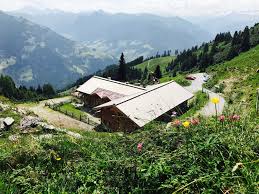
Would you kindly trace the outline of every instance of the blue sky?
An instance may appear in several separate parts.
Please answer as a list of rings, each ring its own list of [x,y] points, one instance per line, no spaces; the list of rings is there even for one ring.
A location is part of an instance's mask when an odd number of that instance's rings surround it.
[[[6,11],[20,9],[24,7],[28,7],[56,9],[73,12],[88,11],[99,10],[101,9],[105,11],[115,13],[119,12],[132,13],[151,13],[159,15],[172,16],[170,15],[188,16],[216,14],[220,14],[230,12],[253,12],[259,10],[259,0],[0,0],[0,9]]]

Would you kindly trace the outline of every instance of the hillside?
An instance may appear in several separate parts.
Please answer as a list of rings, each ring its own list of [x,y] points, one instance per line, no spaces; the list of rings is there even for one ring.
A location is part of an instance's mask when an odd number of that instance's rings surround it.
[[[146,56],[155,54],[158,51],[166,50],[185,49],[191,47],[192,45],[199,44],[210,39],[210,34],[199,27],[179,17],[164,17],[148,14],[126,14],[122,13],[118,14],[112,14],[101,11],[86,13],[70,13],[55,11],[29,13],[25,9],[11,14],[19,15],[41,25],[46,26],[63,35],[74,40],[87,42],[87,45],[101,51],[111,53],[116,56],[119,56],[123,50],[128,57],[127,60],[131,60],[137,56],[143,55]]]
[[[14,105],[6,99],[0,98],[0,105],[3,109],[0,113],[0,117],[14,117],[14,124],[7,130],[0,130],[0,193],[127,193],[159,193],[163,194],[172,193],[220,193],[229,191],[235,193],[258,193],[258,177],[259,173],[258,162],[258,133],[256,129],[257,122],[249,117],[244,119],[242,113],[240,119],[234,120],[226,118],[223,122],[213,118],[195,118],[196,122],[189,118],[179,120],[180,124],[173,122],[171,126],[167,127],[163,124],[154,122],[142,129],[131,134],[123,133],[104,133],[74,129],[64,129],[56,128],[50,125],[39,123],[38,118],[32,117],[32,113],[20,113]],[[190,127],[184,127],[181,123],[191,121]],[[37,119],[30,125],[29,119]]]
[[[257,72],[259,68],[259,46],[258,46],[246,52],[241,54],[237,57],[230,61],[210,67],[206,70],[214,77],[205,85],[209,88],[213,88],[214,85],[218,84],[226,97],[231,104],[239,104],[246,107],[243,111],[249,111],[248,107],[253,108],[252,110],[255,110],[256,94],[256,89],[259,88],[259,73]]]
[[[114,58],[109,55],[98,53],[92,49],[65,38],[61,36],[49,29],[35,24],[25,19],[8,15],[0,11],[0,72],[11,76],[18,85],[35,86],[39,84],[50,83],[59,88],[63,87],[84,75],[92,73],[102,68],[106,65],[114,62]]]
[[[157,66],[158,65],[159,65],[161,70],[163,74],[166,73],[166,68],[172,61],[175,57],[173,56],[168,56],[166,57],[161,57],[153,59],[148,60],[136,66],[135,67],[135,68],[140,69],[141,69],[143,72],[146,67],[147,67],[148,71],[150,72],[154,72]]]

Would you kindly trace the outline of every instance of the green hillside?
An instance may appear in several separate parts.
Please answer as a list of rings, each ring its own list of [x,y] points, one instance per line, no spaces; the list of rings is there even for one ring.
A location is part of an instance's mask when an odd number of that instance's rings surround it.
[[[160,65],[161,70],[163,74],[166,73],[166,68],[168,65],[168,64],[172,62],[172,59],[176,58],[173,56],[166,56],[168,57],[163,57],[152,59],[151,59],[140,64],[136,66],[135,67],[142,70],[143,72],[146,66],[147,67],[149,71],[150,72],[154,72],[157,65]]]
[[[230,61],[224,63],[209,67],[207,71],[214,76],[205,86],[212,89],[214,85],[218,84],[219,88],[221,88],[230,104],[234,103],[236,104],[242,102],[242,104],[247,104],[247,105],[255,107],[256,95],[256,90],[259,86],[259,73],[256,72],[259,68],[259,46],[258,46],[246,52],[241,54],[237,57]]]

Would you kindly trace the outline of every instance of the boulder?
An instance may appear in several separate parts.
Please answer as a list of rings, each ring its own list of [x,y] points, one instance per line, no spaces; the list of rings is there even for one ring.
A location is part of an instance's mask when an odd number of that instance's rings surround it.
[[[15,122],[13,118],[9,117],[8,117],[4,119],[3,123],[8,127],[9,127]]]
[[[28,117],[24,117],[21,121],[20,124],[20,128],[24,130],[25,129],[30,128],[34,128],[38,126],[41,121],[41,119],[37,117],[30,116],[26,116]]]

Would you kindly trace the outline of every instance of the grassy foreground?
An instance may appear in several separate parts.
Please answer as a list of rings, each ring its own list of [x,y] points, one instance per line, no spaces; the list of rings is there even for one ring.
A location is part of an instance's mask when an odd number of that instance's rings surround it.
[[[227,114],[225,120],[221,122],[214,118],[206,119],[201,118],[188,127],[184,127],[181,123],[166,129],[164,125],[159,123],[152,123],[141,130],[131,134],[113,133],[115,134],[88,132],[82,133],[83,138],[79,140],[74,139],[63,134],[55,134],[52,139],[37,139],[33,134],[22,135],[20,140],[16,142],[8,141],[7,136],[15,132],[7,132],[0,139],[0,193],[224,193],[228,191],[232,193],[258,193],[259,181],[259,144],[258,127],[256,121],[250,121],[249,118],[230,119]]]

